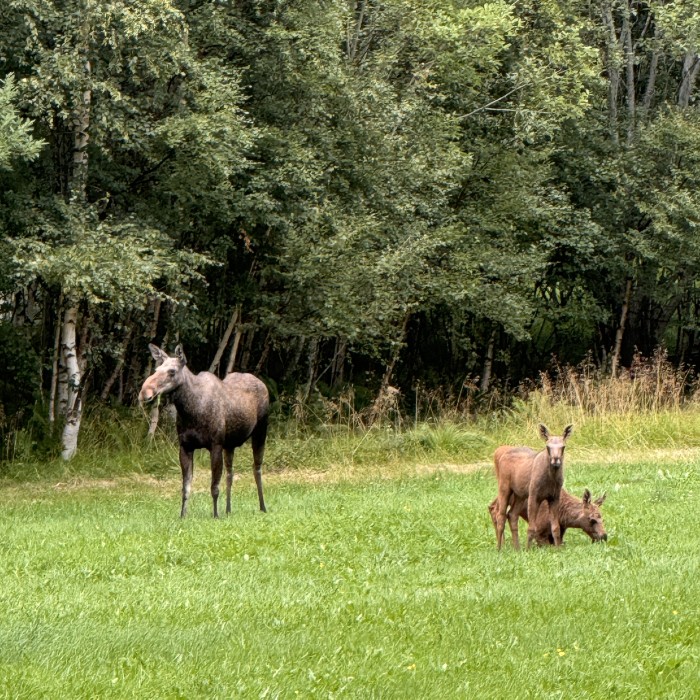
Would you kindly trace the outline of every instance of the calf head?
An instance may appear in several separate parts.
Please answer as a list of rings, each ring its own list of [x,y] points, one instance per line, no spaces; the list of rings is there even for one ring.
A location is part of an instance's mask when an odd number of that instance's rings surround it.
[[[143,383],[139,396],[139,402],[147,406],[161,396],[167,395],[179,387],[183,380],[183,369],[186,365],[186,358],[181,345],[176,346],[174,357],[168,356],[165,352],[153,344],[149,344],[149,349],[156,362],[156,370]]]
[[[548,461],[551,468],[557,470],[561,468],[563,464],[565,442],[572,432],[574,425],[568,425],[561,436],[552,436],[547,428],[544,424],[540,424],[539,428],[541,437],[546,441],[546,448],[548,456]]]
[[[580,512],[577,523],[593,541],[606,541],[607,537],[602,518],[600,507],[606,499],[606,493],[594,501],[591,500],[591,493],[587,488],[583,495],[581,512]]]

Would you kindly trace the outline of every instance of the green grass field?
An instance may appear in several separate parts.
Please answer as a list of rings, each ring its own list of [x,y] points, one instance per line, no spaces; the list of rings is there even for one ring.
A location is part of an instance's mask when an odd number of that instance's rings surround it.
[[[668,426],[652,447],[643,442],[654,432],[623,434],[615,449],[602,447],[593,427],[568,448],[566,487],[579,495],[587,485],[596,496],[608,491],[603,513],[610,540],[594,546],[580,531],[568,531],[565,547],[513,552],[509,535],[500,555],[486,507],[496,491],[488,460],[492,439],[471,430],[442,426],[399,436],[343,438],[314,462],[310,455],[330,439],[271,438],[265,482],[269,514],[258,513],[247,447],[238,454],[233,516],[212,520],[206,460],[199,459],[190,517],[179,520],[179,480],[175,448],[167,444],[142,454],[132,469],[110,456],[98,469],[96,452],[69,471],[35,465],[26,479],[17,471],[0,483],[0,696],[10,698],[504,698],[700,698],[700,557],[696,527],[700,505],[700,452],[689,426],[687,443]],[[303,468],[290,466],[297,453]],[[109,480],[111,462],[119,477]]]

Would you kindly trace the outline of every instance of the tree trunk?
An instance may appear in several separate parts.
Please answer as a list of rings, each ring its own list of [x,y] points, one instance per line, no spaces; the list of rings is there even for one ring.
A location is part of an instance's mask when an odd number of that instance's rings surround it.
[[[625,5],[621,38],[625,60],[626,72],[627,106],[628,112],[627,137],[627,143],[631,144],[634,140],[636,125],[636,109],[635,76],[634,70],[635,62],[635,56],[632,38],[632,31],[630,23],[630,12],[629,3]]]
[[[89,138],[90,114],[92,93],[90,88],[86,88],[82,94],[82,101],[75,113],[72,121],[74,142],[73,149],[73,165],[70,186],[70,199],[82,207],[86,202],[86,193],[88,170],[88,153],[87,149]],[[86,79],[90,79],[91,67],[90,61],[86,59],[84,65]]]
[[[295,346],[291,359],[287,362],[283,377],[283,381],[293,377],[299,364],[304,347],[306,343],[306,339],[305,336],[301,336],[296,339]]]
[[[269,355],[270,350],[272,346],[272,341],[271,332],[268,332],[263,345],[263,349],[261,355],[257,364],[255,368],[255,373],[257,374],[261,373]]]
[[[217,373],[220,362],[224,352],[240,314],[240,306],[235,307],[228,325],[219,344],[217,351],[209,368],[209,372]]]
[[[100,397],[102,401],[107,401],[112,388],[114,384],[122,372],[127,352],[133,333],[133,324],[129,329],[121,345],[117,362],[113,371],[105,383]]]
[[[155,296],[149,303],[149,311],[151,311],[151,322],[143,334],[144,340],[148,343],[152,342],[156,338],[162,305],[161,299]],[[140,375],[141,370],[140,351],[137,347],[137,351],[133,356],[129,373],[127,376],[127,391],[130,383],[133,383],[133,379],[136,379],[136,383],[140,385],[142,378]],[[150,352],[148,352],[146,362],[145,377],[150,376],[152,369],[152,363],[153,359]],[[168,332],[167,329],[161,343],[161,347],[165,347]]]
[[[226,369],[226,374],[233,372],[233,371],[240,342],[242,333],[240,323],[234,335],[234,338]],[[239,320],[240,318],[240,308],[239,310]]]
[[[651,107],[654,95],[657,72],[658,68],[659,52],[654,50],[651,58],[646,86],[643,101],[643,107],[644,113],[648,113]]]
[[[483,393],[487,392],[489,388],[492,374],[496,337],[496,329],[493,329],[490,335],[480,383],[480,391]]]
[[[619,366],[622,344],[632,292],[632,279],[628,277],[626,285],[625,293],[622,306],[618,328],[616,334],[615,343],[612,354],[611,363],[611,376],[615,378]]]
[[[336,341],[336,349],[334,354],[332,372],[331,385],[336,388],[344,383],[344,372],[345,360],[347,352],[347,339],[343,338],[338,338]]]
[[[347,57],[349,61],[356,61],[360,38],[364,21],[366,6],[366,0],[361,0],[355,3],[354,24],[352,27],[349,19],[347,31],[346,42]]]
[[[370,422],[373,423],[385,413],[387,407],[393,405],[394,396],[399,392],[390,386],[391,379],[396,364],[400,356],[406,336],[408,325],[410,318],[410,313],[406,313],[400,332],[398,341],[395,346],[390,363],[386,366],[378,394],[373,404],[370,414]]]
[[[56,406],[59,378],[59,368],[61,352],[61,336],[62,324],[60,321],[62,309],[63,301],[62,295],[60,295],[58,303],[54,341],[52,364],[51,386],[50,390],[48,419],[53,433],[56,419]]]
[[[67,460],[73,457],[77,449],[78,436],[82,414],[81,385],[82,376],[78,354],[76,328],[78,320],[78,308],[76,303],[70,303],[65,311],[62,325],[61,344],[66,370],[68,391],[67,398],[66,418],[62,437],[62,458]]]
[[[149,426],[147,435],[149,441],[153,441],[158,425],[160,412],[157,404],[151,408],[149,419]]]
[[[688,107],[692,93],[700,68],[700,58],[695,51],[690,50],[685,54],[682,72],[682,79],[678,95],[678,106],[684,108]]]
[[[618,44],[611,4],[610,0],[604,0],[602,4],[602,15],[607,34],[606,41],[606,67],[608,75],[608,106],[609,128],[611,139],[615,144],[619,144],[618,125],[618,110],[617,105],[620,80],[618,61]]]
[[[241,360],[240,364],[241,370],[245,372],[249,368],[250,357],[256,334],[255,328],[251,327],[247,332],[243,346],[244,348],[241,356]]]
[[[66,418],[62,438],[62,456],[65,461],[71,459],[76,451],[82,415],[82,372],[85,366],[85,358],[78,355],[81,350],[76,341],[76,330],[78,319],[78,299],[70,299],[64,315],[62,334],[62,346],[67,374],[68,393],[67,397]],[[73,115],[72,123],[73,143],[73,160],[69,192],[71,205],[84,210],[87,204],[88,150],[92,92],[90,87],[91,79],[91,64],[87,53],[90,39],[88,25],[83,25],[82,45],[79,49],[84,55],[83,65],[85,86],[82,92],[80,102]]]
[[[312,392],[315,387],[319,354],[319,342],[317,338],[313,338],[310,342],[308,356],[308,366],[307,381],[304,388],[303,397],[303,403],[307,402]]]

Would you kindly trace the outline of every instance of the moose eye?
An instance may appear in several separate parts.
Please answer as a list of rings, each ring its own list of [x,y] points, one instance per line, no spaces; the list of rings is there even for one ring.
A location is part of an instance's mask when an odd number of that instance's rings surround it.
[[[174,369],[170,369],[169,371],[168,369],[168,376],[170,377],[174,377],[175,375],[175,371]]]

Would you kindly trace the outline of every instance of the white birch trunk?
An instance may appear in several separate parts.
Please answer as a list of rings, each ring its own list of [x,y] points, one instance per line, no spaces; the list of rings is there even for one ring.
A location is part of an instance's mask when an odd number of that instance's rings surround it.
[[[62,458],[67,461],[75,455],[82,414],[81,387],[82,374],[78,354],[76,330],[78,317],[78,309],[76,305],[72,304],[65,310],[62,328],[61,344],[67,378],[67,408],[62,438]]]
[[[68,377],[65,362],[64,355],[62,351],[59,354],[58,374],[57,395],[58,416],[64,419],[67,414],[69,403],[69,398]],[[62,322],[60,328],[62,333]]]
[[[62,439],[62,459],[68,460],[75,456],[82,415],[82,402],[81,395],[85,358],[80,358],[77,340],[78,304],[77,299],[69,299],[64,315],[61,344],[67,378],[67,402]],[[86,190],[88,175],[88,148],[92,93],[90,88],[91,76],[91,64],[87,54],[89,39],[89,26],[83,25],[83,45],[81,49],[86,55],[83,66],[85,83],[80,102],[73,115],[73,160],[69,191],[71,205],[82,208],[87,202]]]

